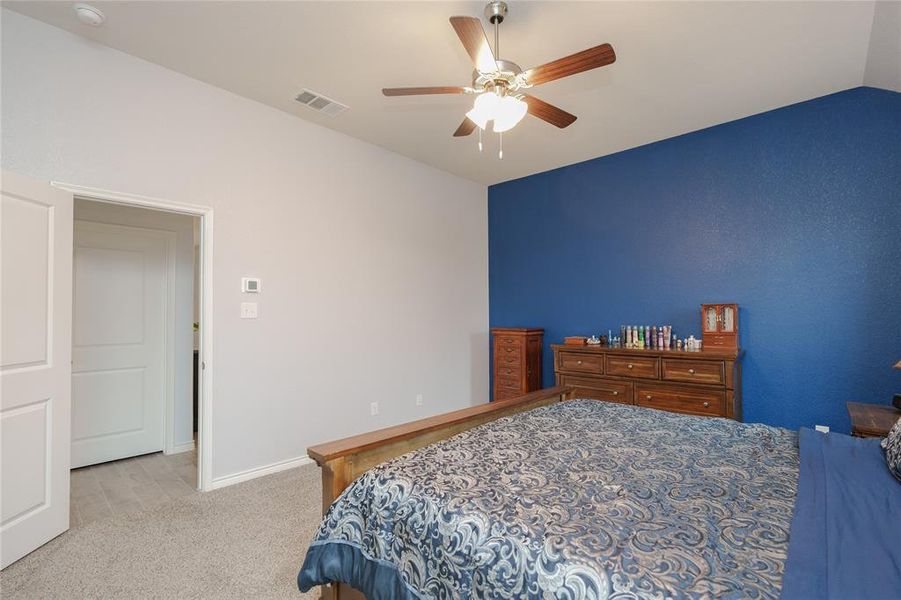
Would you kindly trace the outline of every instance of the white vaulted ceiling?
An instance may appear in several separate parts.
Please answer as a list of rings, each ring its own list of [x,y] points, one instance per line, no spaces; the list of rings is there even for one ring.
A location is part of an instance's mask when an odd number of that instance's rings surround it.
[[[472,96],[382,97],[381,87],[469,85],[472,65],[447,20],[452,14],[482,16],[483,2],[91,2],[106,14],[106,24],[96,29],[76,21],[69,2],[3,2],[3,6],[219,87],[462,176],[490,184],[600,156],[864,84],[900,89],[899,3],[835,2],[511,2],[509,16],[501,28],[501,57],[528,68],[604,42],[613,44],[618,58],[614,65],[536,87],[531,93],[578,116],[576,123],[563,131],[529,116],[504,138],[504,160],[496,159],[496,136],[486,135],[486,153],[478,154],[475,137],[451,138],[472,102]],[[305,87],[351,107],[335,119],[310,111],[292,100]]]

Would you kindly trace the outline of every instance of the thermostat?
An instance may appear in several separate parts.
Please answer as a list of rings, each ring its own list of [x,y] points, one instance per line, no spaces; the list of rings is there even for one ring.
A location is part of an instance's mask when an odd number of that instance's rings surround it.
[[[260,279],[256,278],[242,277],[242,292],[247,293],[260,293]]]

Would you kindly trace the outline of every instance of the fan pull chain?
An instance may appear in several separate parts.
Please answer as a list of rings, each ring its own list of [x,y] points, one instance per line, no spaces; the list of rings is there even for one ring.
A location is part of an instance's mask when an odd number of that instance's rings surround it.
[[[501,161],[503,158],[503,132],[499,133],[499,151],[498,156]]]
[[[478,148],[480,153],[481,153],[483,149],[482,136],[482,131],[481,127],[478,127]]]

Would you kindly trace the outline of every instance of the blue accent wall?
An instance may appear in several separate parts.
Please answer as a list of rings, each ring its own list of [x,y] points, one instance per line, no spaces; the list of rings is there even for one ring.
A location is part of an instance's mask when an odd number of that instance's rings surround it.
[[[890,368],[901,356],[901,94],[870,88],[857,88],[604,157],[489,187],[490,325],[545,327],[544,386],[554,384],[551,345],[566,336],[604,333],[623,324],[672,324],[679,337],[700,336],[700,303],[739,302],[740,334],[743,349],[743,420],[795,428],[823,423],[845,433],[851,428],[844,404],[849,400],[889,403],[893,392],[901,392],[901,372]]]

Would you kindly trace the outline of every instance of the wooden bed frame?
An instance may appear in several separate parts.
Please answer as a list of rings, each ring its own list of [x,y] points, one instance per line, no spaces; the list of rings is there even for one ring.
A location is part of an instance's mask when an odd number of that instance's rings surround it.
[[[572,387],[558,386],[541,390],[516,398],[497,401],[451,412],[424,419],[310,447],[307,454],[322,468],[322,489],[323,515],[348,485],[370,468],[398,456],[452,436],[482,424],[516,413],[570,399],[573,393]],[[365,597],[347,584],[322,585],[322,597],[327,600],[346,600]]]

